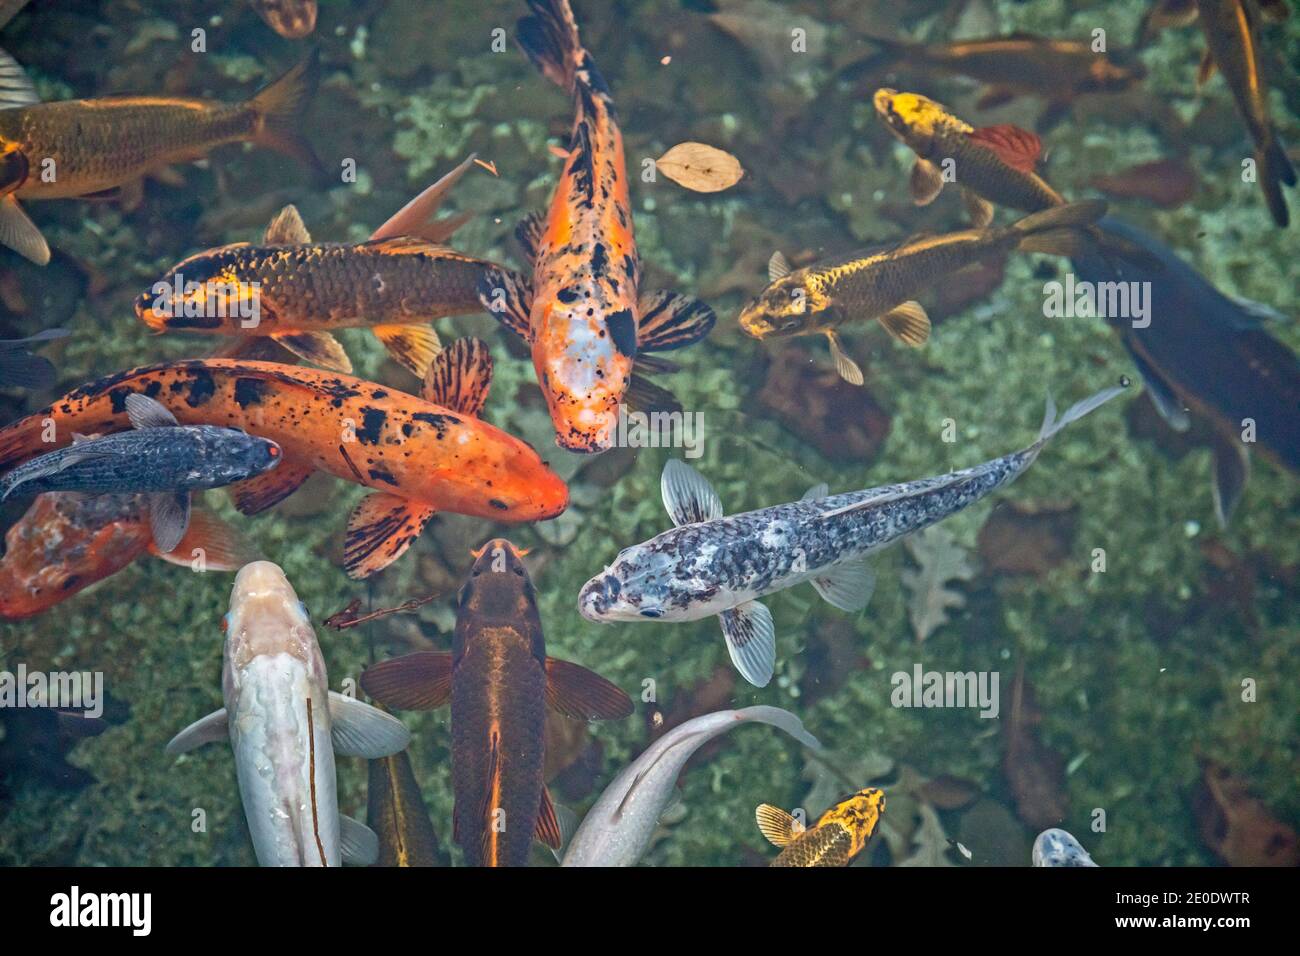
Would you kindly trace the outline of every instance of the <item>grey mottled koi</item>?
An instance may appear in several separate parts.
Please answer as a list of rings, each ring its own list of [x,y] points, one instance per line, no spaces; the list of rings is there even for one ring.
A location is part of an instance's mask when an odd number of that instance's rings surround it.
[[[687,621],[718,615],[733,663],[750,683],[764,687],[772,675],[775,662],[775,634],[770,612],[756,599],[807,581],[832,605],[854,613],[867,605],[874,585],[871,573],[861,559],[959,511],[1013,481],[1031,465],[1050,436],[1123,391],[1123,385],[1099,392],[1057,417],[1051,399],[1039,438],[1025,449],[949,474],[827,497],[825,485],[810,490],[801,501],[725,517],[720,499],[706,480],[682,461],[669,460],[662,476],[663,502],[676,526],[643,543],[623,550],[605,572],[589,580],[579,595],[580,614],[592,621],[638,620]]]
[[[1035,867],[1094,867],[1098,866],[1078,841],[1067,831],[1055,827],[1042,832],[1035,840],[1032,851],[1032,862]]]

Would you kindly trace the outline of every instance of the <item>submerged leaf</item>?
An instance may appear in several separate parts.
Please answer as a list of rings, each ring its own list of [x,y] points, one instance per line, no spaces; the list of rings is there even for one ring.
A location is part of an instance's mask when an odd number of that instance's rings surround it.
[[[686,142],[674,146],[656,161],[656,167],[672,180],[685,188],[699,192],[719,192],[732,186],[744,176],[744,170],[739,161],[733,155],[702,143]]]
[[[932,526],[905,539],[905,545],[918,566],[917,570],[905,569],[901,572],[902,583],[909,593],[907,609],[918,642],[922,642],[948,620],[948,610],[965,606],[965,596],[947,587],[949,581],[970,581],[975,575],[975,569],[963,548],[956,544],[953,535],[940,526]]]

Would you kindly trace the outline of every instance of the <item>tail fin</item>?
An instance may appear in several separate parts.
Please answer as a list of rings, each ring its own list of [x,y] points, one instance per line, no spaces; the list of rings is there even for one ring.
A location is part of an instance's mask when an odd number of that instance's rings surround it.
[[[1088,229],[1106,214],[1108,204],[1103,200],[1088,200],[1057,206],[1029,215],[1008,227],[1022,236],[1018,244],[1019,250],[1067,256],[1078,255],[1087,250],[1090,238]]]
[[[1297,182],[1296,172],[1278,136],[1274,133],[1266,146],[1260,153],[1258,161],[1260,182],[1274,221],[1281,228],[1286,228],[1289,223],[1289,214],[1285,198],[1282,191],[1282,185],[1295,186]]]
[[[568,92],[573,93],[580,87],[602,94],[607,94],[607,88],[588,53],[582,46],[576,21],[569,0],[528,0],[532,14],[519,20],[517,24],[517,42],[533,64],[547,77]]]
[[[325,175],[324,169],[311,146],[297,129],[299,120],[315,93],[321,74],[319,49],[315,49],[302,61],[257,93],[247,104],[260,118],[260,127],[254,142],[294,157],[312,169],[316,176],[323,179]]]
[[[1055,404],[1049,392],[1046,403],[1045,417],[1037,440],[1033,447],[1040,448],[1053,436],[1070,424],[1080,419],[1123,392],[1128,388],[1129,382],[1125,377],[1119,385],[1100,391],[1070,407],[1064,414],[1057,418]]]

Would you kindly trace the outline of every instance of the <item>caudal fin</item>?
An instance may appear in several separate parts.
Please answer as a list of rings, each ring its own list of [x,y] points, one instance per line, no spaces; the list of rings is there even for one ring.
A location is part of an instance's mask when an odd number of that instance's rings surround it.
[[[1259,179],[1271,214],[1278,227],[1285,228],[1289,225],[1289,213],[1285,197],[1282,191],[1282,185],[1295,186],[1297,182],[1296,172],[1278,136],[1275,132],[1268,144],[1261,152],[1259,158]]]
[[[324,169],[311,146],[297,128],[302,115],[313,97],[319,82],[321,70],[318,48],[299,63],[256,94],[248,103],[260,119],[259,130],[253,141],[258,144],[292,156],[311,168],[316,176],[324,178]]]
[[[607,89],[590,56],[582,46],[575,17],[568,0],[527,0],[532,14],[520,19],[517,24],[517,42],[533,64],[546,76],[568,92],[574,92],[580,87],[602,95],[607,93]]]
[[[1022,236],[1017,247],[1022,251],[1068,256],[1080,255],[1089,250],[1092,238],[1088,229],[1106,214],[1108,204],[1103,200],[1086,200],[1080,202],[1057,206],[1029,215],[1013,224],[1009,229]]]

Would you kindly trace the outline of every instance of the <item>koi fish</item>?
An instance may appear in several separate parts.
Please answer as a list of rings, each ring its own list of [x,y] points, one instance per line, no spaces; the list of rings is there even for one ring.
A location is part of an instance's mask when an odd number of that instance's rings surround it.
[[[1254,144],[1259,183],[1274,221],[1279,227],[1286,228],[1290,218],[1281,185],[1296,186],[1297,177],[1269,111],[1267,86],[1261,75],[1258,56],[1258,12],[1247,0],[1197,0],[1196,5],[1207,46],[1198,82],[1207,80],[1217,65],[1232,92]]]
[[[946,110],[942,105],[920,94],[881,88],[873,96],[875,110],[892,134],[917,155],[910,179],[910,192],[917,206],[929,205],[941,192],[945,183],[941,164],[948,159],[953,161],[965,206],[976,229],[991,223],[994,204],[1031,213],[1066,204],[1064,198],[1034,171],[1043,151],[1039,136],[1009,124],[976,129]]]
[[[378,857],[375,865],[383,867],[431,867],[448,865],[446,856],[441,846],[416,781],[408,750],[403,751],[368,762],[367,822],[378,838]]]
[[[28,347],[36,343],[64,337],[70,334],[67,330],[53,328],[22,339],[0,340],[0,387],[18,387],[30,389],[46,388],[53,384],[57,370],[48,359],[32,353]]]
[[[1040,833],[1033,844],[1032,853],[1032,865],[1036,867],[1094,867],[1098,866],[1078,841],[1067,831],[1057,828],[1051,828]]]
[[[756,809],[756,821],[761,832],[774,845],[783,849],[768,865],[772,867],[846,867],[865,849],[885,811],[885,795],[880,789],[866,788],[839,802],[823,813],[811,828],[807,828],[790,813],[768,804],[761,804]]]
[[[865,608],[874,589],[874,576],[863,559],[909,534],[936,523],[1012,482],[1031,465],[1051,436],[1125,390],[1123,385],[1101,391],[1073,406],[1058,418],[1050,396],[1039,437],[1028,447],[979,465],[930,478],[830,496],[825,483],[810,489],[800,501],[725,517],[720,499],[706,479],[683,461],[670,459],[661,480],[663,502],[675,526],[648,541],[622,550],[611,565],[584,585],[577,601],[583,618],[599,622],[655,620],[680,623],[718,615],[731,660],[746,680],[760,688],[770,682],[775,663],[775,631],[772,616],[759,598],[809,581],[825,601],[853,614]]]
[[[251,0],[251,4],[260,17],[279,35],[288,39],[299,39],[311,34],[315,29],[318,12],[318,0]]]
[[[481,342],[461,338],[435,358],[420,398],[347,376],[278,363],[211,359],[164,363],[117,373],[77,389],[40,412],[0,429],[0,472],[51,448],[43,440],[50,419],[56,444],[68,444],[73,433],[113,432],[126,425],[126,395],[137,393],[154,396],[185,424],[223,424],[275,441],[282,449],[282,463],[275,470],[232,486],[236,506],[245,514],[257,514],[293,493],[317,469],[375,490],[351,512],[344,552],[345,568],[354,579],[368,577],[401,556],[439,509],[511,523],[556,517],[567,506],[568,488],[528,445],[480,419],[493,369],[489,352]]]
[[[367,326],[397,361],[422,379],[442,344],[429,321],[448,316],[480,312],[477,284],[492,263],[461,254],[443,245],[468,216],[431,221],[447,193],[473,163],[473,155],[402,208],[363,243],[313,243],[296,207],[289,205],[273,218],[260,245],[237,243],[204,251],[184,259],[135,301],[136,316],[155,332],[179,331],[233,337],[237,348],[222,357],[244,357],[241,348],[266,335],[305,360],[331,370],[352,373],[352,364],[331,330]]]
[[[314,93],[320,69],[316,52],[242,104],[230,104],[204,99],[161,96],[123,96],[41,103],[22,67],[5,52],[0,53],[0,241],[36,264],[47,264],[51,254],[44,238],[20,206],[19,200],[107,196],[173,164],[197,160],[219,145],[246,141],[283,152],[320,171],[319,161],[294,126]]]
[[[670,351],[699,342],[717,321],[713,311],[698,300],[668,292],[640,295],[641,264],[635,242],[622,140],[609,90],[581,42],[569,0],[529,0],[532,15],[518,21],[518,44],[543,74],[574,96],[575,118],[564,167],[547,214],[526,217],[515,233],[532,267],[531,278],[499,268],[489,270],[479,285],[483,307],[530,345],[535,369],[562,449],[589,454],[609,448],[616,433],[619,406],[628,398],[645,407],[674,407],[673,396],[632,372],[636,361],[659,371],[675,368],[643,353]]]
[[[14,620],[34,616],[122,569],[147,553],[172,563],[192,568],[200,558],[205,571],[235,571],[256,557],[256,550],[235,530],[197,503],[193,506],[188,531],[173,551],[162,553],[153,539],[146,496],[139,494],[111,494],[89,495],[76,492],[52,492],[40,495],[5,535],[5,554],[0,560],[0,618]]]
[[[55,491],[76,491],[92,493],[146,492],[152,538],[160,553],[173,552],[184,536],[190,521],[192,491],[222,487],[259,476],[280,465],[282,454],[278,443],[236,429],[210,425],[181,426],[164,406],[143,394],[127,394],[123,402],[133,431],[91,438],[75,434],[72,444],[27,461],[0,478],[0,502],[17,491],[32,494]]]
[[[1106,214],[1106,202],[1093,200],[1056,207],[1026,217],[1006,227],[989,227],[909,239],[885,249],[854,253],[794,270],[779,251],[769,260],[769,286],[739,314],[742,330],[757,339],[812,335],[826,335],[838,375],[853,385],[862,385],[865,379],[857,363],[844,352],[839,329],[848,321],[861,318],[874,319],[895,339],[914,348],[924,345],[930,333],[930,317],[912,297],[937,280],[990,256],[1015,250],[1068,256],[1087,242],[1085,228]]]
[[[649,846],[684,765],[703,745],[743,723],[758,722],[777,727],[807,747],[817,750],[822,746],[795,715],[780,708],[762,705],[736,710],[719,711],[688,720],[661,736],[609,784],[589,811],[567,846],[562,866],[635,866]]]
[[[1141,283],[1148,291],[1149,323],[1141,329],[1121,320],[1113,323],[1132,359],[1157,410],[1174,431],[1187,432],[1195,418],[1208,423],[1213,460],[1212,479],[1214,510],[1220,524],[1226,526],[1249,481],[1251,445],[1293,473],[1300,473],[1300,360],[1287,346],[1269,334],[1260,319],[1265,307],[1225,296],[1165,244],[1121,221],[1109,218],[1098,224],[1115,253],[1104,257],[1085,255],[1072,260],[1079,277],[1099,288],[1105,283]],[[1254,422],[1253,444],[1242,441],[1246,421]],[[1126,254],[1127,247],[1141,251],[1139,257]]]
[[[225,707],[187,726],[166,745],[166,755],[177,756],[207,743],[228,739],[234,752],[239,789],[256,856],[260,866],[336,866],[343,862],[372,865],[378,857],[378,838],[367,826],[338,813],[334,754],[374,759],[401,751],[409,744],[410,735],[398,719],[351,697],[328,690],[326,667],[308,613],[281,569],[268,561],[248,564],[237,574],[223,628],[225,633],[222,682]]]
[[[892,64],[905,62],[907,67],[964,76],[985,85],[978,105],[980,109],[992,108],[1028,94],[1047,100],[1047,112],[1042,122],[1049,124],[1064,114],[1074,99],[1083,94],[1123,92],[1133,88],[1147,74],[1144,65],[1131,55],[1095,51],[1091,42],[1043,37],[1022,32],[1006,36],[927,44],[872,35],[865,38],[883,51],[881,55],[866,58],[845,67],[840,75],[850,79]]]
[[[362,688],[377,701],[397,709],[432,709],[451,701],[452,782],[455,793],[454,836],[470,866],[525,866],[534,837],[554,849],[562,845],[559,821],[544,782],[545,742],[544,730],[547,707],[575,720],[618,719],[632,714],[633,703],[619,687],[579,665],[548,657],[533,587],[517,549],[506,539],[494,539],[482,548],[458,597],[453,653],[419,652],[372,665],[362,675]]]

